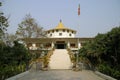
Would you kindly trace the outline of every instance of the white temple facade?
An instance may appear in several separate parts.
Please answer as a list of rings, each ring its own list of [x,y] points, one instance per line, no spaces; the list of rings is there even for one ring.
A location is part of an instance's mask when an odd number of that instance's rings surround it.
[[[81,48],[85,41],[87,41],[91,39],[92,38],[79,38],[75,37],[76,33],[76,31],[72,29],[70,29],[64,26],[64,25],[61,20],[60,21],[56,27],[52,29],[47,30],[46,33],[47,33],[46,36],[48,37],[44,38],[29,38],[23,39],[25,42],[27,47],[31,52],[36,54],[45,55],[49,56],[48,67],[51,69],[71,69],[73,65],[72,58],[77,51]]]

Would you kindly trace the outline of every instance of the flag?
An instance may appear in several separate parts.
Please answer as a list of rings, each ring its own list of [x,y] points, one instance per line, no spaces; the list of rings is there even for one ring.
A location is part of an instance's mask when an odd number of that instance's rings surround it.
[[[80,3],[78,6],[78,17],[80,14]]]

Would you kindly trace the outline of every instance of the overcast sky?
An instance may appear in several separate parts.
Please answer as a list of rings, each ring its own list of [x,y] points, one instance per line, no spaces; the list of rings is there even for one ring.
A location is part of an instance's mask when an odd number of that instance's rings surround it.
[[[32,17],[36,19],[37,23],[43,27],[46,30],[56,27],[61,19],[64,25],[69,28],[73,29],[77,31],[77,37],[93,37],[99,33],[105,33],[111,30],[112,28],[120,25],[120,0],[2,0],[3,4],[3,5],[0,9],[4,12],[6,16],[10,16],[9,21],[10,27],[9,25],[8,32],[11,33],[15,33],[16,29],[17,31],[18,24],[22,21],[25,16],[25,15],[30,13]],[[77,15],[78,5],[79,3],[80,5],[80,16]]]

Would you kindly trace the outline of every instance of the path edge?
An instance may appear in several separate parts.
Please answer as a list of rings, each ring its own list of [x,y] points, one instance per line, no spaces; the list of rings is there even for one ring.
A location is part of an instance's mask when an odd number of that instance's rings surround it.
[[[17,80],[19,78],[24,76],[30,72],[28,71],[24,71],[26,72],[21,73],[9,78],[5,79],[6,80]]]
[[[95,75],[96,74],[101,77],[105,79],[106,80],[118,80],[112,77],[102,73],[98,71],[95,71]]]

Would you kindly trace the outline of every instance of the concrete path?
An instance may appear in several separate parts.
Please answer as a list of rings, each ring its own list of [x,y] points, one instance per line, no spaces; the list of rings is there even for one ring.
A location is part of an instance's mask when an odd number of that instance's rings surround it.
[[[76,72],[75,72],[71,70],[51,70],[47,71],[38,71],[30,72],[26,75],[16,80],[106,80],[104,79],[103,79],[95,74],[93,71],[85,70],[80,71]]]
[[[65,49],[55,49],[53,52],[53,53],[50,58],[49,63],[49,64],[50,69],[71,69],[72,65],[72,63],[70,59],[70,55],[69,55],[67,50]],[[56,66],[56,64],[57,64],[57,65]]]

